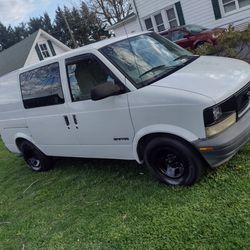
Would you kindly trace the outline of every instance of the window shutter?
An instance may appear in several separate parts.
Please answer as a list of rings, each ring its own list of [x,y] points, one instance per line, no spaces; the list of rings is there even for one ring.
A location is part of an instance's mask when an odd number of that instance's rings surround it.
[[[52,42],[49,40],[47,41],[50,48],[51,52],[53,56],[56,56],[56,53],[53,46]]]
[[[39,47],[38,44],[36,44],[35,49],[37,53],[39,60],[42,61],[44,59]]]
[[[179,2],[178,1],[175,5],[176,10],[177,12],[180,25],[185,25],[185,21],[182,9],[181,3]]]
[[[214,11],[215,19],[217,20],[222,18],[221,12],[219,4],[219,0],[212,0],[213,9]]]

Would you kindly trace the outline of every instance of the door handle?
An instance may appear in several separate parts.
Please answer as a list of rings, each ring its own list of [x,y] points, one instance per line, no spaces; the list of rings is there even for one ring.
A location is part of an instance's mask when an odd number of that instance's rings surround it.
[[[73,118],[75,125],[78,125],[78,121],[77,120],[76,115],[73,115]]]
[[[73,119],[77,129],[78,129],[78,121],[76,115],[73,115]]]
[[[68,128],[69,130],[70,128],[70,124],[68,116],[65,115],[64,118],[66,125]]]

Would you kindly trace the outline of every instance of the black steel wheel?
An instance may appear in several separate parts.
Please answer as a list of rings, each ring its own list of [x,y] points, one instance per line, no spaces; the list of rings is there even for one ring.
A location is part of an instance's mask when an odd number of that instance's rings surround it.
[[[198,181],[204,172],[204,165],[199,156],[190,146],[183,142],[177,139],[164,137],[159,137],[161,138],[156,138],[150,141],[146,147],[144,154],[144,160],[147,166],[150,170],[158,179],[166,184],[173,185],[182,185],[189,186],[193,184]]]
[[[37,148],[34,145],[27,141],[23,141],[19,147],[28,166],[30,168],[34,171],[37,172],[41,172],[50,170],[53,166],[53,160],[49,157],[44,154]]]

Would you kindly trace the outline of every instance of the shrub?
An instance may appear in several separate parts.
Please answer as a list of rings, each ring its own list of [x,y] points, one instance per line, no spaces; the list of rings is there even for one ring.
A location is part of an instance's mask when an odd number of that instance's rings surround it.
[[[216,45],[206,44],[204,46],[200,47],[193,51],[195,54],[202,55],[213,55],[229,57],[244,60],[250,63],[250,24],[247,29],[243,31],[236,31],[233,27],[229,27],[228,31],[224,33],[218,38],[217,43]]]

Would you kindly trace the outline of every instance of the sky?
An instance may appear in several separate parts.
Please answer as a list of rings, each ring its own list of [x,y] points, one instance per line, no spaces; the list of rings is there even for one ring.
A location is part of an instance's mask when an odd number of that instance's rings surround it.
[[[30,17],[38,17],[44,13],[45,11],[49,13],[49,14],[53,21],[55,10],[56,10],[58,6],[62,6],[67,5],[65,6],[71,7],[78,4],[80,0],[0,0],[0,20],[4,25],[9,26],[7,25],[15,26],[22,22],[28,21]]]

